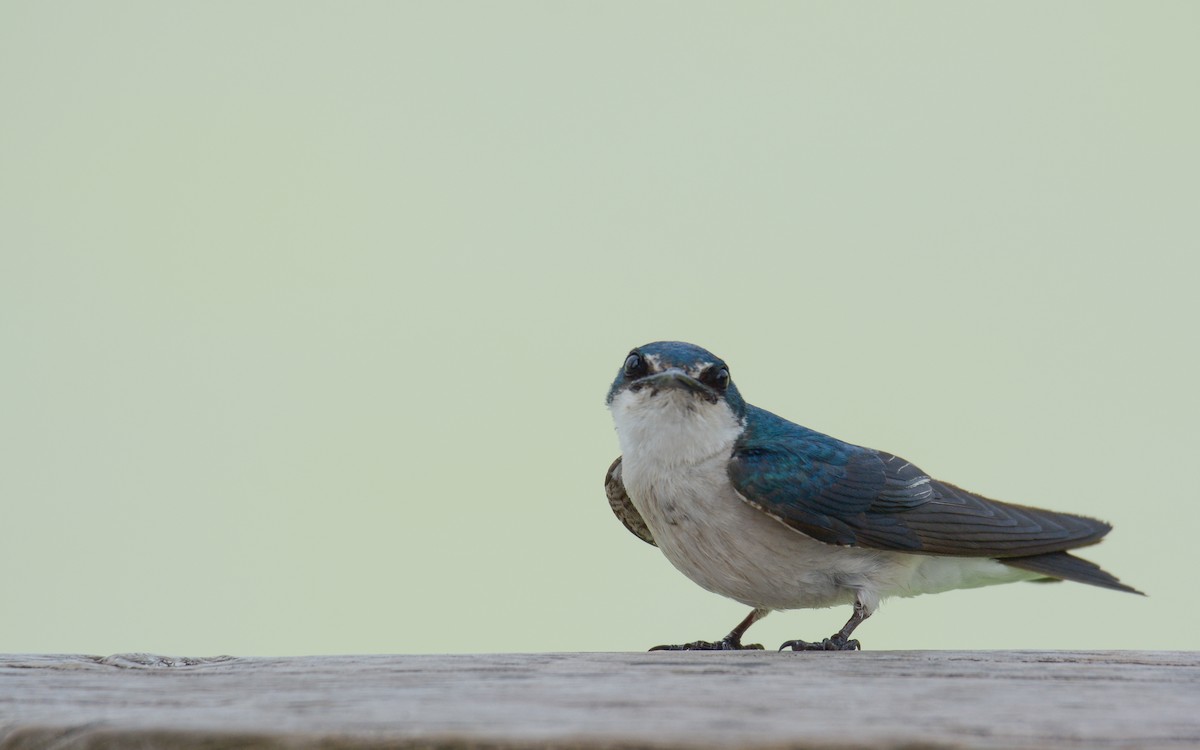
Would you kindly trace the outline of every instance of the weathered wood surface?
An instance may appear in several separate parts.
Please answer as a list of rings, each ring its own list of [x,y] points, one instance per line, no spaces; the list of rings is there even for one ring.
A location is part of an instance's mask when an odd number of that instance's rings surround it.
[[[181,659],[134,654],[109,657],[0,655],[0,748],[245,748],[332,749],[354,747],[540,748],[725,747],[798,748],[1064,748],[1200,747],[1200,654],[1191,652],[874,652],[840,653],[608,653]]]

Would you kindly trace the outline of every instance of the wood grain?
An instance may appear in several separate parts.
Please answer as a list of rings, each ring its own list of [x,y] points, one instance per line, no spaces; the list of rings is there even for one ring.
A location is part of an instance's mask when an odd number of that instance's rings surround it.
[[[100,657],[69,655],[0,655],[0,748],[89,748],[286,748],[293,750],[353,748],[628,748],[639,747],[862,748],[1200,748],[1200,654],[1191,652],[865,652],[613,653],[356,656],[187,659],[134,654]]]

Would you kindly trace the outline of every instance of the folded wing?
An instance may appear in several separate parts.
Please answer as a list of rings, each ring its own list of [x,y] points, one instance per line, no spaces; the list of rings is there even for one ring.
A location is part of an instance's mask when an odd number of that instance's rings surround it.
[[[1055,577],[1133,591],[1093,564],[1065,554],[1066,550],[1097,543],[1112,527],[1093,518],[996,501],[934,479],[909,462],[891,454],[855,446],[793,424],[762,410],[753,409],[747,430],[736,448],[728,469],[731,482],[745,501],[805,535],[832,544],[924,554],[996,558],[1006,563]]]
[[[649,529],[640,514],[631,502],[623,484],[622,475],[622,458],[618,457],[610,466],[605,476],[605,491],[611,508],[616,516],[628,530],[636,536],[649,544],[657,546]]]

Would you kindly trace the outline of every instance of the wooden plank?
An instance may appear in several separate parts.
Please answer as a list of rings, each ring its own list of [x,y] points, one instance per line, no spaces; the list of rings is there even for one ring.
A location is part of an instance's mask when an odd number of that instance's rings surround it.
[[[0,749],[201,748],[273,748],[334,750],[352,747],[538,748],[727,747],[776,748],[1066,748],[1200,747],[1200,654],[1192,652],[866,652],[836,653],[629,653],[353,656],[184,659],[129,654],[104,658],[67,655],[0,655]]]

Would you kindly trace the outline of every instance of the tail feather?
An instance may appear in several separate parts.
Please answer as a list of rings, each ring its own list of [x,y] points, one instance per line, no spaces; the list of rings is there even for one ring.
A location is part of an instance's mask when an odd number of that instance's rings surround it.
[[[1114,576],[1090,561],[1076,557],[1064,551],[1034,555],[1000,559],[1004,564],[1042,574],[1052,578],[1072,581],[1135,594],[1144,595],[1143,593],[1121,582]]]

